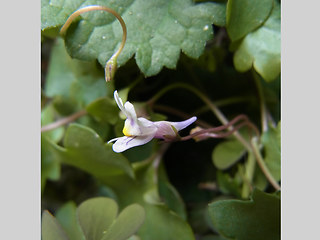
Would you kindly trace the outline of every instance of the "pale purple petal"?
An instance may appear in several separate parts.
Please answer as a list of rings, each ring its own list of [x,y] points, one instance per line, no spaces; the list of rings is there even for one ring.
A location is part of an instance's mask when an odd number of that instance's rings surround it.
[[[128,117],[125,110],[122,100],[119,96],[117,91],[114,91],[114,98],[118,106],[123,113]]]
[[[142,145],[147,143],[153,139],[154,138],[154,134],[149,134],[151,135],[144,136],[128,137],[126,136],[118,138],[116,142],[114,143],[112,147],[114,152],[120,153],[128,149],[133,147]]]
[[[134,106],[129,102],[127,101],[124,105],[126,115],[128,118],[134,120],[132,121],[136,121],[137,117]]]
[[[119,138],[115,138],[108,141],[107,143],[110,143],[116,141],[122,137],[117,137]]]
[[[184,121],[178,122],[166,122],[168,123],[175,127],[177,131],[179,131],[187,127],[193,123],[197,120],[197,117],[193,116],[195,117],[192,117]]]
[[[165,121],[159,121],[154,123],[157,127],[157,131],[155,135],[155,138],[162,138],[175,137],[176,135],[175,131],[173,130],[172,126],[169,122]]]
[[[142,117],[140,117],[139,116],[138,121],[137,121],[142,133],[141,135],[146,135],[153,134],[157,131],[157,127],[155,123],[156,122],[153,122],[149,120]]]

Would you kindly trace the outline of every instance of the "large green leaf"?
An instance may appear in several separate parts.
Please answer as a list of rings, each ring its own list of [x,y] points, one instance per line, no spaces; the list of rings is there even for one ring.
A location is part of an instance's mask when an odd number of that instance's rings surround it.
[[[232,41],[235,41],[240,39],[263,24],[269,15],[272,9],[273,5],[273,0],[258,0],[260,1],[252,0],[229,0],[227,4],[227,18],[226,27],[229,35]]]
[[[209,204],[209,212],[215,228],[221,235],[229,239],[246,240],[275,240],[280,239],[280,198],[275,195],[265,193],[255,189],[253,192],[252,200],[248,201],[234,200],[223,200],[214,202]]]
[[[277,127],[277,128],[270,126],[267,132],[264,133],[261,138],[264,145],[265,151],[265,161],[267,166],[274,178],[278,181],[281,179],[281,138],[280,140],[281,134],[281,129],[280,121]]]
[[[214,149],[212,153],[212,159],[214,164],[218,169],[223,170],[224,170],[230,167],[238,161],[245,154],[246,150],[242,144],[239,141],[235,140],[231,140],[220,143]]]
[[[126,44],[118,59],[118,64],[122,65],[126,62],[134,55],[138,66],[146,76],[156,75],[164,66],[170,68],[175,68],[181,50],[190,57],[198,58],[203,51],[207,40],[212,39],[212,29],[211,24],[215,23],[223,26],[225,13],[223,4],[215,3],[207,3],[195,4],[190,0],[120,0],[116,1],[110,0],[76,0],[54,1],[44,0],[42,3],[41,26],[42,30],[49,28],[60,26],[65,23],[67,17],[80,7],[91,5],[101,5],[109,7],[118,12],[124,20],[127,26],[128,35]],[[106,62],[112,55],[118,47],[122,38],[122,29],[119,22],[111,14],[99,11],[83,14],[78,23],[71,26],[66,36],[66,44],[68,51],[72,57],[84,60],[90,60],[97,59],[104,67]]]
[[[132,204],[124,209],[120,214],[116,220],[114,221],[101,240],[125,240],[136,232],[139,228],[143,222],[145,218],[145,212],[143,208],[139,205],[137,204]]]
[[[234,56],[234,63],[237,70],[243,72],[248,70],[253,67],[266,81],[270,81],[275,80],[278,76],[280,72],[281,56],[281,30],[280,9],[280,5],[276,0],[274,3],[274,7],[270,16],[267,20],[261,27],[245,36],[245,37],[241,42]]]
[[[116,202],[112,199],[107,198],[103,197],[99,197],[87,200],[80,205],[77,209],[77,216],[81,227],[86,237],[86,240],[100,240],[104,236],[106,231],[117,217],[118,210],[118,206]]]
[[[68,240],[68,238],[66,234],[63,230],[61,226],[54,216],[51,215],[48,211],[44,211],[42,215],[42,224],[41,229],[42,239],[45,240]]]
[[[77,217],[76,214],[76,210],[77,208],[75,203],[73,202],[67,202],[61,207],[59,209],[56,213],[56,218],[60,223],[67,234],[70,240],[85,240],[85,237],[78,223]]]
[[[127,159],[120,154],[114,153],[110,145],[104,144],[99,135],[89,128],[78,124],[72,124],[68,127],[64,141],[64,148],[58,146],[53,144],[50,145],[50,149],[58,156],[61,162],[77,167],[86,171],[88,171],[96,176],[101,177],[111,176],[124,173],[131,177],[135,177],[133,171]]]

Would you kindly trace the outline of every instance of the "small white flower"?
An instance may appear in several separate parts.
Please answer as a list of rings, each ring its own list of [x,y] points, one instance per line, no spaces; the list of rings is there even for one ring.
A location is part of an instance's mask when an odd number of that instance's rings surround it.
[[[115,152],[122,152],[130,148],[148,143],[150,141],[154,138],[165,139],[173,139],[177,137],[177,132],[185,128],[191,124],[196,121],[197,117],[193,117],[184,121],[178,122],[159,121],[155,122],[150,121],[142,117],[137,117],[135,110],[133,105],[128,101],[124,104],[119,96],[116,90],[113,95],[118,106],[127,118],[124,125],[123,132],[125,136],[113,139],[108,142],[108,143],[116,141],[112,147]]]

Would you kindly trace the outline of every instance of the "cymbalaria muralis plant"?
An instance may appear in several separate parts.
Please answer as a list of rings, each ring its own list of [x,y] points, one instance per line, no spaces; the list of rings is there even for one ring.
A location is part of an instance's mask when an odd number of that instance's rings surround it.
[[[42,239],[99,240],[116,240],[127,239],[156,240],[261,239],[280,239],[281,142],[280,107],[280,0],[222,0],[212,1],[170,0],[67,0],[63,1],[41,0],[42,82],[41,97],[41,159]]]

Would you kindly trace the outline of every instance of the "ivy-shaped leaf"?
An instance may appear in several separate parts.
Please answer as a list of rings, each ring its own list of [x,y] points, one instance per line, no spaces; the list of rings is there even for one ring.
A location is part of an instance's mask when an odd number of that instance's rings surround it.
[[[273,0],[258,0],[260,1],[252,0],[229,0],[227,4],[227,20],[226,27],[229,35],[232,41],[235,41],[240,39],[263,24],[269,15],[272,9],[273,5]]]
[[[120,0],[116,1],[112,0],[80,0],[48,1],[42,1],[42,14],[41,18],[42,24],[42,30],[49,28],[60,26],[65,23],[66,19],[76,10],[82,7],[90,5],[102,5],[111,8],[120,14],[126,23],[128,32],[126,44],[118,59],[118,64],[122,65],[126,62],[134,55],[138,66],[146,76],[156,75],[164,66],[168,68],[175,68],[180,55],[181,50],[190,57],[194,58],[198,58],[203,51],[207,40],[212,39],[212,29],[211,24],[216,23],[220,25],[224,24],[224,5],[216,3],[207,3],[195,4],[190,0]],[[105,66],[106,62],[118,48],[122,38],[122,29],[119,22],[110,14],[99,11],[90,13],[82,14],[81,20],[69,28],[66,37],[66,46],[71,56],[83,60],[89,60],[98,59],[102,66]]]
[[[222,236],[228,239],[247,240],[275,240],[280,239],[280,198],[275,195],[265,193],[255,189],[252,196],[252,200],[248,201],[234,200],[223,200],[214,202],[209,204],[209,212],[215,228]]]
[[[238,71],[243,72],[248,70],[253,67],[266,81],[270,81],[275,80],[278,76],[280,72],[281,56],[281,31],[280,8],[280,4],[276,1],[274,1],[274,6],[270,16],[264,24],[258,29],[246,35],[244,39],[241,41],[239,46],[234,56],[234,61],[235,67]]]

